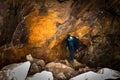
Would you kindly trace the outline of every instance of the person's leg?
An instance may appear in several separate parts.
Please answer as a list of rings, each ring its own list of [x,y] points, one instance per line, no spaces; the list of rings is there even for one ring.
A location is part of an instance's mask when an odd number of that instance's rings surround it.
[[[70,51],[70,63],[71,65],[74,61],[74,50],[72,48]]]

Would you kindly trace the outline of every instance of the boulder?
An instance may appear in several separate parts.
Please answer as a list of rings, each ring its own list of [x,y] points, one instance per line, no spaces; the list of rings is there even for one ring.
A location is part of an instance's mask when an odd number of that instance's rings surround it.
[[[27,60],[32,62],[34,60],[31,54],[27,55],[26,54],[26,58]]]
[[[32,64],[30,69],[29,74],[32,75],[43,70],[45,67],[45,61],[41,59],[39,59],[33,58],[31,54],[30,54],[26,56],[26,59],[32,63],[30,64]]]
[[[68,60],[60,60],[60,62],[64,64],[73,68],[76,70],[79,70],[77,69],[82,68],[86,66],[86,65],[80,63],[75,59],[74,58],[74,63],[72,64],[69,63]]]
[[[0,71],[0,80],[25,80],[29,70],[30,66],[30,62],[28,60],[27,62],[16,64],[12,64],[5,67]]]
[[[60,73],[55,76],[56,80],[66,80],[66,77],[64,73],[62,72]]]
[[[64,59],[66,60],[60,60],[60,63],[62,63],[68,66],[70,66],[69,62],[67,61],[69,60]]]
[[[73,68],[77,70],[81,67],[85,66],[84,65],[80,63],[75,59],[74,58]]]
[[[91,71],[84,73],[74,77],[69,80],[103,80],[101,76],[101,75],[98,74]]]
[[[40,68],[39,67],[36,63],[32,63],[29,73],[31,75],[32,75],[40,71],[39,69],[42,69]]]
[[[87,72],[79,75],[70,79],[71,80],[109,80],[107,79],[111,80],[115,79],[120,78],[120,72],[107,68],[102,68],[104,69],[101,69],[96,73],[92,71]]]
[[[43,60],[38,60],[37,59],[36,64],[41,67],[42,71],[45,67],[45,61]]]
[[[37,73],[31,77],[27,77],[27,79],[25,80],[53,80],[53,76],[52,72],[44,71],[40,72],[42,73]]]
[[[83,68],[79,68],[79,73],[84,73],[90,71],[96,71],[97,69],[90,68],[87,66]]]
[[[45,66],[45,61],[41,59],[39,59],[33,58],[31,54],[27,55],[26,54],[26,59],[32,63],[36,63],[37,65],[42,67],[43,69]]]
[[[104,69],[100,69],[98,72],[99,74],[103,74],[103,78],[106,79],[115,79],[120,78],[120,72],[118,72],[118,71],[107,68],[102,68]]]
[[[53,74],[56,78],[57,74],[62,73],[64,73],[67,79],[77,74],[77,72],[72,68],[64,64],[60,63],[50,62],[52,63],[49,63],[46,65],[46,69],[49,71],[53,72]]]

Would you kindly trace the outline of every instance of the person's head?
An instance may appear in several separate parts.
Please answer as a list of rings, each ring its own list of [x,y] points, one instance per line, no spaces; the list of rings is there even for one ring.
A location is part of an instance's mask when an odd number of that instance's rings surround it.
[[[70,37],[72,35],[68,34],[67,37]]]
[[[65,0],[57,0],[61,3],[65,1],[67,0]]]

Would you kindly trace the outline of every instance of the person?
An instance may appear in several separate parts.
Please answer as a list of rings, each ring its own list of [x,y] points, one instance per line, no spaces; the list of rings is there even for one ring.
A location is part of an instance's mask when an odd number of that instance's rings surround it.
[[[66,39],[67,46],[69,50],[70,63],[72,64],[74,61],[74,54],[77,49],[78,51],[79,46],[78,39],[76,37],[69,35],[68,35]]]

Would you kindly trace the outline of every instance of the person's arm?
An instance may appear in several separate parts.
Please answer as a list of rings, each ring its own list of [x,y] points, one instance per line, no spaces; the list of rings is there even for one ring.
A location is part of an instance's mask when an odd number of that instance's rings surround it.
[[[75,37],[74,38],[74,42],[75,50],[78,51],[79,46],[79,42],[78,41],[80,40]]]

